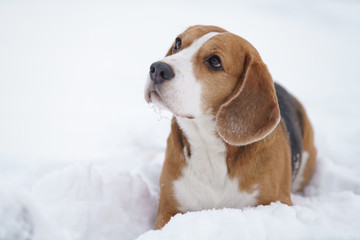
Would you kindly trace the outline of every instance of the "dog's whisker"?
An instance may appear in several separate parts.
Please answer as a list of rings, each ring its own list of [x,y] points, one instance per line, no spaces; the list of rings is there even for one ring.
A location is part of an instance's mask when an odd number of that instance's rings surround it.
[[[162,110],[162,109],[155,105],[156,104],[150,103],[149,105],[154,111],[158,116],[158,121],[161,121],[162,119],[171,120],[171,118],[167,112]]]

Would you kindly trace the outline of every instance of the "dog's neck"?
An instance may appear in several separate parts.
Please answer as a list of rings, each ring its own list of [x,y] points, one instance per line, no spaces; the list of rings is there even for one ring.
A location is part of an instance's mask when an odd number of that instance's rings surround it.
[[[188,141],[190,146],[191,158],[196,161],[209,161],[210,166],[216,166],[220,160],[224,165],[226,156],[226,146],[223,140],[218,136],[216,128],[215,117],[211,115],[204,115],[194,119],[190,119],[177,117],[177,122],[184,134]],[[187,161],[189,156],[185,154]],[[183,150],[186,152],[186,149]]]
[[[215,116],[211,115],[201,115],[203,116],[192,119],[184,118],[180,117],[176,117],[177,122],[187,138],[190,144],[194,143],[196,144],[199,140],[208,146],[208,147],[216,145],[224,145],[224,141],[219,136],[216,129]]]
[[[184,150],[185,158],[187,162],[186,166],[182,170],[182,176],[174,182],[174,193],[179,205],[179,209],[184,212],[189,211],[195,211],[213,208],[217,209],[226,207],[239,208],[246,206],[252,206],[257,204],[256,196],[260,193],[254,190],[250,193],[239,190],[239,178],[233,178],[229,176],[229,169],[227,165],[227,145],[217,134],[215,116],[207,116],[199,118],[191,119],[177,118],[177,122],[181,129],[189,144],[191,154],[187,157],[185,144]]]

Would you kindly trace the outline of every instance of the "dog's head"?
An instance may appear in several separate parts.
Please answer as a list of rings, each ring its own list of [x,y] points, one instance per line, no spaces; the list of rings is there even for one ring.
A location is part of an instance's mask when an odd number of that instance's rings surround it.
[[[245,145],[259,140],[265,137],[276,127],[280,120],[280,113],[272,78],[256,49],[246,40],[223,29],[213,26],[192,26],[178,36],[163,59],[151,65],[145,89],[145,98],[147,102],[151,102],[159,107],[169,110],[177,117],[195,119],[205,115],[213,115],[216,120],[217,131],[223,140],[232,145]]]

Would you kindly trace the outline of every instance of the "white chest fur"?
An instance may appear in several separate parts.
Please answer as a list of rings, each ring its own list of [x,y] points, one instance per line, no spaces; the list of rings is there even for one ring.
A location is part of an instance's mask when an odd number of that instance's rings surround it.
[[[252,193],[240,190],[238,182],[242,180],[240,175],[238,179],[230,179],[228,175],[226,160],[226,147],[222,140],[216,136],[216,126],[213,117],[207,116],[200,119],[193,120],[178,118],[177,121],[184,132],[190,145],[191,157],[187,159],[186,149],[184,149],[187,163],[187,166],[183,168],[181,177],[173,183],[174,190],[176,199],[179,204],[179,210],[184,212],[189,211],[194,211],[206,209],[233,208],[240,208],[248,206],[253,206],[257,204],[257,199],[258,192],[255,185]]]

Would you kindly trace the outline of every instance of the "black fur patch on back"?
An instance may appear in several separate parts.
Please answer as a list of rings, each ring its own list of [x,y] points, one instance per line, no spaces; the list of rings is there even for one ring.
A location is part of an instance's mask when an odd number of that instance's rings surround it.
[[[291,151],[292,178],[294,179],[300,167],[301,163],[302,152],[303,138],[302,140],[303,126],[302,115],[299,104],[284,88],[277,83],[275,83],[276,94],[278,99],[278,102],[280,110],[281,117],[285,123],[286,128],[289,140]]]

